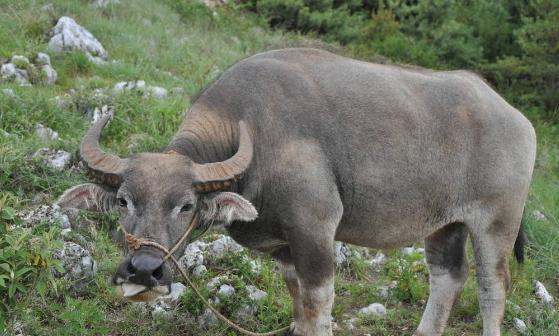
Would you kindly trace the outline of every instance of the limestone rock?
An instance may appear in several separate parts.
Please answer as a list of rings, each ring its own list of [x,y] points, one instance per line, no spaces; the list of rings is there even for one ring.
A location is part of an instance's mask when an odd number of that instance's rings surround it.
[[[352,257],[352,252],[347,244],[340,242],[335,242],[335,262],[338,267],[342,267],[343,268],[349,266],[350,260],[351,255]]]
[[[66,168],[70,165],[71,159],[71,154],[65,151],[61,150],[54,150],[47,148],[40,148],[32,157],[40,157],[46,165],[50,167],[58,170],[62,170]]]
[[[513,325],[516,330],[521,334],[525,334],[527,330],[527,327],[524,321],[517,318],[514,318],[513,321]]]
[[[52,36],[48,44],[49,48],[53,51],[59,53],[77,51],[83,51],[91,61],[97,63],[104,63],[107,57],[107,53],[99,41],[86,29],[75,22],[72,18],[63,15],[59,20],[51,32]]]
[[[35,132],[38,137],[45,142],[56,140],[60,137],[59,136],[58,133],[50,128],[44,126],[44,125],[40,124],[36,124],[36,127]]]
[[[74,282],[73,288],[79,290],[84,288],[87,284],[93,280],[97,270],[96,264],[90,253],[78,244],[71,242],[64,242],[63,249],[55,251],[53,258],[61,260],[64,271],[62,273],[54,270],[54,275],[57,277],[66,279]]]
[[[218,239],[212,242],[210,246],[210,250],[213,256],[217,258],[221,258],[228,253],[238,253],[242,252],[244,248],[233,240],[230,236],[221,235]]]
[[[550,295],[545,287],[541,282],[537,281],[535,283],[535,294],[543,303],[552,305],[554,301],[554,298]]]
[[[253,301],[259,301],[264,299],[265,297],[266,299],[267,294],[266,292],[261,290],[254,286],[250,285],[249,285],[245,287],[247,288],[249,298]]]
[[[381,317],[385,316],[387,312],[386,309],[382,304],[378,303],[374,303],[370,305],[361,309],[360,309],[359,313],[369,316],[376,316]]]
[[[59,224],[63,230],[72,227],[68,216],[60,212],[60,207],[55,204],[53,205],[41,205],[36,208],[28,210],[24,210],[17,213],[17,216],[24,221],[26,227],[30,227],[42,221],[46,221],[51,224]]]
[[[216,315],[208,308],[206,308],[204,312],[204,313],[197,317],[197,320],[196,318],[198,324],[201,328],[208,329],[212,327],[218,325],[219,321]]]

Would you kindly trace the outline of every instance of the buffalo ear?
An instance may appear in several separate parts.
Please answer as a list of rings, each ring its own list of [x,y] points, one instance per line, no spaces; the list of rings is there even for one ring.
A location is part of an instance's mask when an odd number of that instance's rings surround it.
[[[258,215],[258,213],[254,206],[247,200],[237,193],[227,192],[221,192],[214,195],[203,198],[203,205],[201,213],[204,220],[209,221],[216,221],[227,225],[234,221],[252,221],[256,219]]]
[[[86,183],[70,188],[63,193],[56,202],[61,208],[72,208],[100,212],[108,212],[116,205],[116,192],[100,185],[91,183]]]

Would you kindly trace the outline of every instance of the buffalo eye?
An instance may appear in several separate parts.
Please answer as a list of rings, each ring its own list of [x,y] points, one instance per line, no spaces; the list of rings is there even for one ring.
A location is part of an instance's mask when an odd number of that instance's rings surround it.
[[[187,212],[191,210],[193,206],[192,204],[185,204],[180,210],[181,213]]]
[[[127,201],[123,198],[118,198],[118,205],[121,207],[127,207]]]

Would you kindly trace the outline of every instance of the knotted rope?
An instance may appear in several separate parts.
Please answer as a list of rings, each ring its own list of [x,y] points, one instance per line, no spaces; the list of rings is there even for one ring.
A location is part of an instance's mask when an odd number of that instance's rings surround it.
[[[173,246],[170,250],[156,242],[138,238],[126,231],[124,227],[121,224],[121,228],[125,236],[126,242],[131,250],[137,250],[143,246],[150,246],[160,250],[165,254],[164,261],[166,263],[170,259],[185,281],[188,285],[203,303],[207,307],[222,321],[230,327],[243,334],[251,336],[269,336],[276,335],[289,330],[290,326],[264,333],[253,332],[245,329],[233,322],[223,315],[206,300],[188,276],[173,254],[179,247],[191,234],[194,229],[198,224],[198,212],[195,210],[190,223],[184,233],[180,238]]]

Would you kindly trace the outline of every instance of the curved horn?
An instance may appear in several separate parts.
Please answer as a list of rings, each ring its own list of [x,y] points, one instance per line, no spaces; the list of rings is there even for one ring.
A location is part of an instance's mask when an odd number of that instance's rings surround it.
[[[237,152],[230,158],[221,162],[202,164],[193,163],[192,169],[194,178],[193,181],[193,187],[199,192],[204,192],[204,193],[217,191],[226,188],[240,179],[242,175],[249,166],[253,156],[253,145],[246,125],[243,121],[239,121],[239,146]]]
[[[101,183],[111,186],[118,186],[121,182],[121,175],[127,166],[127,160],[118,158],[118,156],[106,153],[100,148],[99,141],[102,129],[104,128],[111,116],[107,115],[96,122],[86,133],[82,141],[80,149],[80,156],[86,165],[96,178],[100,179]]]

